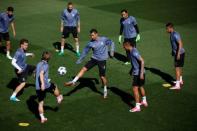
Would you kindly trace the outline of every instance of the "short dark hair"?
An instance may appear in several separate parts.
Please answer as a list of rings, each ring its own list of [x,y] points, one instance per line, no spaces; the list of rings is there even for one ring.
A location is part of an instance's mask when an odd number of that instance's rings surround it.
[[[128,10],[127,9],[123,9],[122,11],[121,9],[121,13],[126,12],[124,13],[128,13]]]
[[[97,30],[93,28],[93,29],[90,30],[90,33],[98,33],[98,31]]]
[[[29,43],[30,42],[26,39],[24,38],[20,40],[20,45],[21,45],[25,43]]]
[[[124,40],[123,45],[128,45],[134,47],[134,43],[132,43],[129,41],[125,41]]]
[[[73,3],[72,2],[68,2],[67,6],[68,5],[73,5]]]
[[[166,28],[167,27],[173,28],[174,27],[173,23],[169,22],[166,24]]]
[[[7,11],[12,11],[13,13],[14,9],[14,8],[10,6],[10,7],[7,8]]]
[[[51,54],[49,51],[45,51],[42,53],[42,57],[41,60],[46,60],[47,62],[50,58]]]

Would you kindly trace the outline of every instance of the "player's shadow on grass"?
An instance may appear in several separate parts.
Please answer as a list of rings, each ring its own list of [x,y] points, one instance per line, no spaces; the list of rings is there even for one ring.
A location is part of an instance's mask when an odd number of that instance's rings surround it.
[[[33,95],[31,96],[30,96],[28,100],[26,102],[27,105],[29,110],[34,114],[37,119],[41,119],[40,118],[38,110],[38,102],[36,101],[37,97],[37,95]],[[44,106],[44,110],[50,110],[56,112],[60,109],[57,107],[57,106],[53,108],[53,107],[48,106]]]
[[[125,63],[125,62],[129,61],[128,60],[126,56],[121,54],[117,52],[114,52],[114,58],[120,61]]]
[[[70,50],[71,52],[76,53],[76,52],[72,45],[68,43],[65,43],[64,49]],[[56,50],[61,50],[61,43],[59,42],[54,42],[53,45]]]
[[[10,82],[7,84],[7,88],[12,89],[14,91],[16,88],[20,83],[19,83],[17,78],[12,78]],[[25,88],[30,87],[35,87],[35,84],[27,83],[26,82]],[[17,95],[18,96],[22,95],[24,91],[24,87]]]
[[[161,70],[154,68],[150,67],[152,68],[146,67],[145,68],[145,69],[153,73],[154,74],[158,75],[159,76],[166,82],[172,85],[174,85],[174,82],[172,82],[176,80],[169,74],[161,71]]]
[[[0,46],[0,53],[2,54],[6,54],[6,46]]]
[[[114,93],[116,95],[120,97],[122,101],[128,105],[130,107],[134,107],[134,105],[132,104],[134,101],[135,100],[133,96],[130,94],[116,87],[109,87],[107,88],[111,90],[110,91]]]
[[[82,89],[86,87],[92,90],[92,91],[101,95],[103,95],[103,93],[97,90],[96,86],[95,85],[95,84],[99,84],[99,83],[98,79],[94,78],[80,78],[78,81],[79,83],[75,88],[63,96],[69,96],[74,93],[77,92],[77,91]]]

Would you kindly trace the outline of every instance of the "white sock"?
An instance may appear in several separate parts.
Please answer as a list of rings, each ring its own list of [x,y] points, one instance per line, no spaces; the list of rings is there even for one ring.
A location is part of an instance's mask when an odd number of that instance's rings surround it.
[[[74,83],[76,83],[79,78],[77,75],[72,81]]]
[[[79,52],[79,45],[76,45],[76,52]]]
[[[104,89],[104,91],[107,91],[107,86],[105,84]]]
[[[10,55],[10,51],[7,51],[7,55]]]
[[[141,103],[140,105],[140,103],[136,103],[136,107],[139,108],[140,108]]]
[[[17,93],[13,92],[14,93],[10,96],[12,97],[16,97]]]
[[[64,46],[61,46],[61,52],[64,52]]]
[[[45,119],[44,114],[42,112],[40,115],[41,119]]]
[[[184,81],[183,80],[181,75],[180,78],[180,82]]]
[[[142,101],[146,101],[146,96],[143,96],[142,99]]]
[[[179,87],[180,87],[180,81],[176,81],[176,85],[174,86]]]

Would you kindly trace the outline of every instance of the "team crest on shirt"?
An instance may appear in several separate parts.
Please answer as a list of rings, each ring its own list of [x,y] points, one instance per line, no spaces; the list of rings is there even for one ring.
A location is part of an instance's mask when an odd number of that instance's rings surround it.
[[[104,45],[103,41],[102,43],[101,41],[101,45]]]

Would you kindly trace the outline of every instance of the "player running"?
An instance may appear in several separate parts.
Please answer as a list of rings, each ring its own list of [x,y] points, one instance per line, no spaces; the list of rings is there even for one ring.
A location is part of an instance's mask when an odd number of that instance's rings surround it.
[[[76,49],[76,54],[79,58],[80,57],[79,46],[79,42],[78,33],[80,33],[80,18],[78,10],[74,8],[73,3],[71,2],[69,2],[67,6],[67,10],[66,8],[61,15],[61,26],[60,31],[62,32],[61,45],[61,52],[60,50],[59,55],[64,55],[64,49],[65,39],[67,39],[68,38],[70,33],[73,35],[75,41]]]
[[[171,34],[170,35],[170,39],[172,50],[172,56],[174,56],[174,62],[176,78],[176,83],[174,87],[170,88],[170,89],[174,90],[172,89],[181,89],[181,86],[179,85],[183,85],[182,70],[183,65],[184,67],[184,63],[185,51],[183,47],[183,43],[181,39],[180,34],[174,30],[174,27],[172,23],[167,23],[166,26],[167,33]]]
[[[12,65],[14,66],[16,75],[17,75],[18,79],[20,84],[18,85],[13,93],[10,98],[11,101],[21,101],[16,97],[19,92],[24,88],[26,84],[27,76],[31,74],[35,71],[35,66],[27,64],[26,63],[26,56],[30,56],[32,57],[35,55],[32,53],[26,53],[27,49],[28,49],[28,45],[29,43],[27,39],[21,39],[20,42],[20,47],[16,52],[12,60]]]
[[[140,55],[138,51],[135,47],[133,47],[135,46],[128,41],[123,43],[125,50],[129,51],[130,53],[130,58],[132,66],[132,70],[133,82],[132,87],[133,85],[133,91],[136,104],[135,107],[129,110],[131,112],[137,112],[141,111],[141,110],[140,106],[142,105],[146,107],[148,106],[148,104],[146,100],[146,96],[144,87],[145,81],[145,77],[144,62],[143,58]],[[140,99],[140,94],[142,97],[141,101]]]
[[[11,55],[10,57],[10,52],[11,44],[9,34],[9,26],[11,25],[13,33],[14,38],[16,35],[14,20],[14,14],[13,16],[14,8],[12,7],[8,7],[7,10],[7,12],[0,13],[0,48],[2,45],[2,39],[6,41],[6,56],[8,59],[12,59]]]
[[[140,37],[139,30],[136,19],[134,18],[136,17],[130,16],[129,17],[128,11],[125,9],[124,8],[121,12],[122,18],[120,20],[120,27],[119,40],[119,44],[122,43],[122,33],[124,37],[124,42],[130,41],[129,42],[133,44],[134,44],[135,48],[136,46],[136,42],[140,41]],[[126,51],[127,59],[129,61],[125,62],[125,66],[126,65],[130,64],[129,51]]]
[[[48,62],[51,56],[52,55],[48,52],[43,52],[41,61],[37,64],[36,69],[36,91],[38,98],[39,103],[38,108],[39,114],[41,119],[41,123],[45,123],[47,120],[47,119],[44,115],[44,110],[43,106],[44,104],[44,100],[46,96],[46,93],[49,92],[55,95],[57,99],[57,103],[60,104],[62,102],[63,98],[63,97],[60,93],[57,87],[54,83],[50,83],[48,78],[49,68]]]
[[[90,61],[89,60],[85,66],[84,66],[73,80],[69,82],[65,83],[65,86],[70,86],[75,85],[78,79],[82,77],[86,71],[90,70],[93,67],[97,65],[99,69],[99,72],[100,78],[104,87],[104,98],[107,98],[107,80],[105,75],[106,69],[106,60],[107,60],[109,56],[108,55],[108,46],[110,46],[110,54],[113,58],[114,52],[114,42],[109,39],[105,37],[100,37],[96,29],[91,29],[90,31],[90,35],[91,39],[89,43],[88,43],[84,49],[82,54],[80,58],[78,59],[76,63],[79,64],[82,62],[82,61],[86,56],[92,48],[93,54]]]

